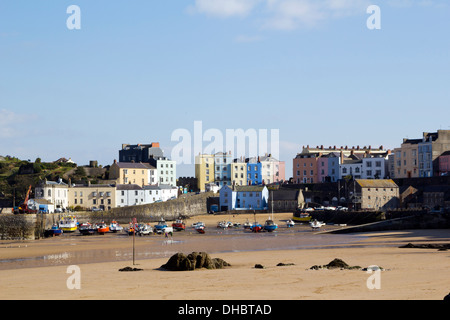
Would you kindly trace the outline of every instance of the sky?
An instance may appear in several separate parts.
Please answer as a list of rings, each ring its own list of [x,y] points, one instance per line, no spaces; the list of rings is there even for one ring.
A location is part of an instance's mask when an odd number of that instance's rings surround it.
[[[247,130],[279,132],[273,152],[286,162],[286,178],[292,177],[292,159],[306,146],[368,146],[392,149],[400,146],[403,138],[420,138],[423,132],[434,132],[439,129],[450,129],[450,36],[450,2],[443,0],[211,0],[132,1],[75,0],[0,0],[0,154],[33,161],[38,157],[47,162],[66,157],[83,166],[96,159],[100,165],[110,165],[117,158],[123,143],[133,144],[159,142],[167,157],[176,156],[182,145],[184,163],[177,167],[177,176],[194,176],[194,141],[201,141],[201,152],[210,144],[206,133],[221,133],[225,138],[227,130]],[[379,7],[379,15],[367,10],[372,5]],[[175,132],[186,132],[185,137],[173,138]],[[379,28],[368,28],[368,21],[373,24],[379,21]],[[267,140],[264,135],[258,135],[258,141]],[[67,10],[72,4],[80,11]]]

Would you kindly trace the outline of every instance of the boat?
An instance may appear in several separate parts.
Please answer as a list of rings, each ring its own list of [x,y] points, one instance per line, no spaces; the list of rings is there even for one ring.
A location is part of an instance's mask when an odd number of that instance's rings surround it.
[[[274,222],[270,217],[268,220],[267,219],[264,225],[264,230],[269,231],[267,232],[272,232],[276,230],[278,227],[279,226],[275,223]]]
[[[179,231],[185,230],[185,224],[182,219],[177,219],[173,224],[172,222],[172,226],[174,230]]]
[[[138,224],[136,228],[136,234],[140,235],[138,236],[149,235],[153,233],[153,227],[147,224]]]
[[[94,234],[97,230],[92,224],[88,222],[83,222],[79,227],[79,232],[83,235],[90,235]]]
[[[123,228],[117,221],[113,221],[110,223],[109,230],[110,232],[114,232],[115,233],[123,230]]]
[[[195,229],[198,233],[203,234],[205,233],[205,225],[202,223],[198,224],[195,227]]]
[[[108,232],[109,232],[109,226],[105,223],[102,221],[101,223],[97,224],[97,232],[102,235],[103,235]]]
[[[135,229],[135,225],[130,223],[130,224],[127,229],[126,231],[129,236],[134,235],[136,230]]]
[[[74,216],[65,216],[67,217],[63,217],[59,223],[59,227],[62,231],[67,233],[74,232],[77,230],[78,224],[77,218]]]
[[[162,232],[163,229],[167,227],[167,225],[164,219],[162,217],[161,219],[155,226],[156,232]]]
[[[289,219],[286,223],[288,228],[293,227],[295,224],[295,222],[291,219]]]
[[[250,228],[252,232],[256,232],[255,233],[259,232],[263,230],[263,226],[257,222],[255,221],[256,222],[252,224]]]
[[[302,209],[298,208],[294,213],[292,219],[293,220],[296,222],[310,222],[312,218],[309,212],[313,210]]]
[[[225,229],[229,228],[233,226],[233,223],[224,221],[219,221],[221,222],[218,222],[217,228],[220,228]]]
[[[44,235],[45,237],[49,237],[58,236],[62,234],[63,232],[64,231],[60,229],[57,224],[53,224],[51,229],[47,230],[45,230]]]
[[[314,220],[310,222],[310,225],[313,230],[317,230],[321,228],[321,227],[326,224],[325,223],[315,220]]]
[[[265,221],[264,228],[265,231],[271,232],[275,231],[278,227],[278,226],[273,220],[273,200],[272,202],[272,212],[270,217],[269,215],[269,219]],[[273,198],[273,195],[272,196]]]
[[[248,219],[247,220],[243,225],[244,229],[251,229],[252,224],[250,223]]]

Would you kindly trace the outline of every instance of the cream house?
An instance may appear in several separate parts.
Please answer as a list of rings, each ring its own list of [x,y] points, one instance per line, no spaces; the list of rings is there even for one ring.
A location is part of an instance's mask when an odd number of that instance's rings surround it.
[[[389,179],[356,179],[354,183],[350,186],[349,190],[353,190],[352,193],[351,198],[356,205],[356,209],[381,210],[398,208],[400,203],[399,198],[399,188],[393,180]]]
[[[147,163],[121,162],[117,162],[115,159],[114,162],[111,166],[109,171],[111,180],[116,180],[117,184],[135,184],[141,186],[154,184],[158,184],[158,174],[156,168],[151,165]]]
[[[116,186],[112,184],[99,184],[93,185],[90,184],[86,185],[72,185],[69,189],[68,196],[68,203],[70,207],[75,207],[79,206],[85,209],[90,210],[109,210],[116,207]]]

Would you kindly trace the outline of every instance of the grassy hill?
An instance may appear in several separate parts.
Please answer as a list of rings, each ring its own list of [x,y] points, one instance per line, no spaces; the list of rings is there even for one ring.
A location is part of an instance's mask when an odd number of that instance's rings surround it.
[[[0,157],[0,201],[6,206],[4,203],[12,203],[14,196],[16,205],[20,202],[24,200],[27,190],[31,184],[34,193],[34,187],[42,180],[57,181],[60,177],[67,184],[70,178],[72,182],[82,182],[93,181],[104,178],[107,173],[106,169],[95,170],[96,176],[87,176],[93,171],[72,163],[57,162],[44,163],[39,158],[32,162],[18,159],[18,158],[6,156],[8,157]]]

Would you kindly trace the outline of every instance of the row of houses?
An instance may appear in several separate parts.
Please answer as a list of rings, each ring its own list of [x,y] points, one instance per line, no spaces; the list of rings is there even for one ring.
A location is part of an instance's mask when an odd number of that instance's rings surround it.
[[[347,176],[351,176],[357,179],[384,179],[388,177],[388,162],[389,150],[384,150],[382,145],[379,149],[374,149],[370,146],[361,148],[359,146],[350,148],[341,146],[340,148],[335,147],[324,148],[324,146],[318,146],[314,148],[307,147],[303,147],[302,152],[298,154],[293,160],[293,183],[310,183],[335,182]]]
[[[400,147],[392,150],[385,150],[382,145],[378,148],[353,146],[329,147],[320,146],[312,147],[306,146],[293,160],[293,183],[311,183],[334,182],[351,175],[355,179],[380,179],[393,178],[391,179],[441,176],[450,174],[450,130],[439,130],[432,133],[424,132],[422,137],[417,139],[404,139]]]
[[[178,188],[170,185],[150,185],[140,186],[136,184],[89,184],[85,185],[73,184],[66,184],[61,179],[57,182],[51,181],[41,181],[35,188],[35,198],[29,201],[29,206],[37,210],[41,209],[47,212],[53,212],[64,211],[70,208],[80,207],[87,210],[110,210],[117,207],[123,207],[148,204],[165,201],[177,198],[178,194]]]
[[[230,186],[226,185],[219,190],[219,211],[266,210],[277,212],[287,212],[308,206],[327,205],[336,206],[340,204],[346,204],[357,210],[380,210],[395,209],[400,206],[400,193],[398,185],[392,179],[357,179],[350,184],[348,197],[341,199],[338,195],[336,190],[330,194],[326,201],[317,200],[317,192],[310,191],[307,187],[303,188],[281,188],[269,190],[267,186],[262,185],[240,186],[234,185]]]
[[[281,182],[285,180],[285,162],[275,158],[270,154],[266,154],[262,156],[247,158],[242,157],[233,159],[231,153],[219,152],[214,154],[200,154],[195,157],[195,177],[197,180],[197,186],[200,191],[205,191],[207,186],[214,184],[219,187],[235,185],[239,186],[268,184]]]

